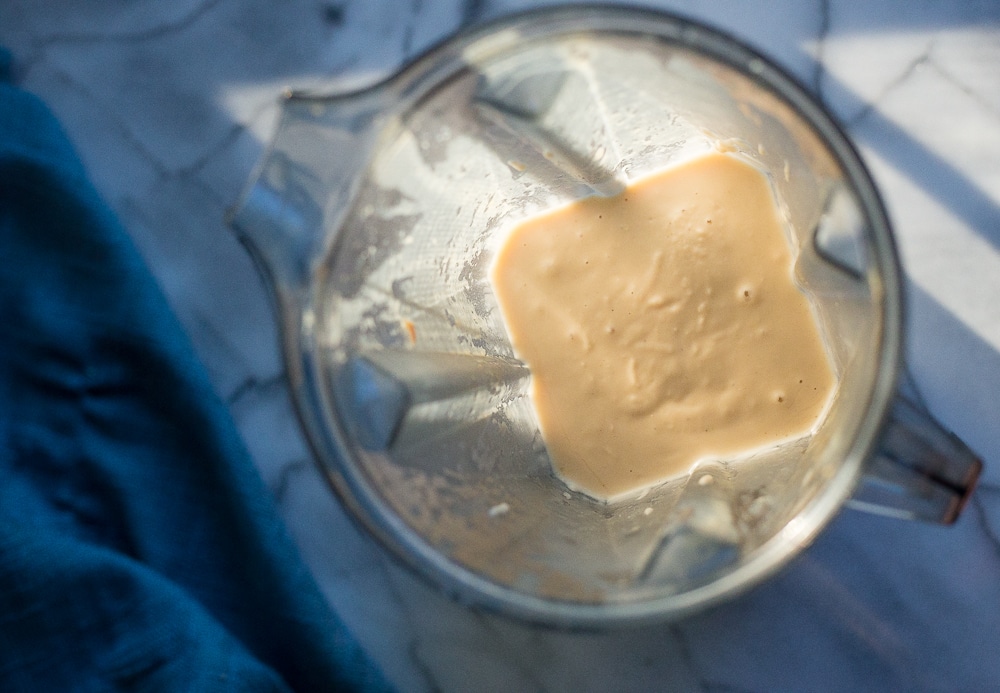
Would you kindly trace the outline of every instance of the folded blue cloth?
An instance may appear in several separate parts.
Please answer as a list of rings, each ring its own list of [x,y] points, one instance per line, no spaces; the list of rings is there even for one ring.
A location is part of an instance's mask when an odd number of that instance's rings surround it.
[[[384,690],[385,682],[322,599],[289,539],[229,417],[160,292],[122,228],[95,193],[59,125],[39,100],[7,83],[9,57],[0,50],[0,691],[275,691]]]

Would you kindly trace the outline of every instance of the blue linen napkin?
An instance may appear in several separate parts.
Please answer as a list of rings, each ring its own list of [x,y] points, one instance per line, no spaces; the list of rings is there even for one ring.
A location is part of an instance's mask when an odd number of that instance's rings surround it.
[[[123,229],[96,194],[56,120],[39,100],[9,84],[9,55],[0,49],[0,691],[275,691],[384,690],[386,683],[326,604],[293,547],[221,401],[216,397],[183,332]]]

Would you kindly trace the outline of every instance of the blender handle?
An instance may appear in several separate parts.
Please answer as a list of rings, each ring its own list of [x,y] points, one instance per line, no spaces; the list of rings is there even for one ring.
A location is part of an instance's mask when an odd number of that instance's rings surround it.
[[[950,524],[956,520],[972,494],[982,470],[982,461],[960,439],[945,429],[919,402],[901,393],[897,393],[877,449],[869,461],[868,466],[854,495],[847,503],[848,507],[900,518]]]

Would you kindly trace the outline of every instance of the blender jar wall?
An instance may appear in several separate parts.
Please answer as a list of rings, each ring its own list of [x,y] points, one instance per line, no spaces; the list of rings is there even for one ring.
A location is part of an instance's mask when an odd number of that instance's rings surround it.
[[[414,539],[445,558],[445,570],[468,574],[529,600],[598,606],[660,601],[704,588],[745,565],[836,478],[869,402],[878,363],[882,317],[877,267],[865,261],[875,253],[860,213],[835,215],[831,203],[858,207],[852,189],[822,140],[797,113],[753,76],[677,43],[643,33],[569,31],[556,36],[524,41],[457,71],[387,125],[326,259],[318,313],[326,381],[353,462],[362,469],[379,511],[402,519]],[[769,176],[789,224],[790,242],[798,253],[797,277],[815,304],[839,372],[839,395],[818,435],[745,460],[721,460],[697,471],[719,480],[707,497],[705,487],[674,479],[641,498],[608,505],[571,491],[552,475],[527,394],[527,379],[510,346],[486,277],[489,264],[505,229],[520,219],[590,194],[613,194],[634,178],[711,149],[724,149],[753,162]],[[414,385],[412,373],[449,372],[448,383]],[[835,260],[853,245],[855,266]],[[817,239],[835,238],[834,253],[825,252]]]

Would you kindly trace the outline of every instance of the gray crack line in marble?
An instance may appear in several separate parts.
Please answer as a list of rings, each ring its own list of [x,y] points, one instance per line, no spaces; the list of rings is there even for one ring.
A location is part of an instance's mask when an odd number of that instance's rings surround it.
[[[866,138],[862,143],[872,148],[883,158],[966,224],[984,240],[1000,251],[1000,206],[951,163],[934,152],[879,111],[877,102],[863,108],[864,118],[855,117],[846,124],[855,129],[863,123],[871,128],[879,136]],[[921,53],[893,84],[898,88],[928,58]],[[829,82],[844,93],[858,101],[862,101],[847,85],[835,79],[827,73]],[[996,220],[997,224],[983,223],[987,220]]]
[[[434,672],[430,667],[423,659],[419,651],[419,647],[418,638],[414,636],[408,639],[406,650],[408,656],[414,667],[424,679],[427,686],[428,693],[443,693],[443,689],[436,680]]]
[[[712,680],[702,673],[701,668],[695,659],[693,650],[687,639],[680,624],[671,624],[667,629],[676,641],[682,661],[698,682],[701,693],[762,693],[753,689],[742,688],[731,684]]]
[[[328,3],[323,6],[322,15],[324,22],[329,26],[338,28],[344,25],[345,21],[345,4],[339,3]]]
[[[104,115],[108,124],[112,126],[126,144],[133,148],[143,161],[151,167],[156,175],[162,179],[168,177],[171,172],[143,144],[134,134],[125,122],[113,115],[113,110],[109,111],[100,99],[89,89],[69,74],[55,66],[51,66],[52,74],[70,90],[76,92]]]
[[[532,668],[523,664],[524,659],[517,650],[511,647],[502,633],[496,625],[495,619],[504,619],[508,617],[489,615],[479,611],[472,612],[473,618],[480,626],[483,631],[489,635],[492,644],[504,657],[507,662],[533,686],[536,691],[543,693],[546,689],[544,685],[539,679]],[[531,637],[535,639],[538,632],[532,632]],[[524,624],[517,624],[520,628]]]
[[[407,59],[412,56],[412,46],[418,18],[423,8],[423,0],[411,0],[409,17],[404,31],[401,48],[403,57]]]
[[[175,310],[185,327],[193,332],[198,331],[223,349],[228,358],[240,358],[239,366],[245,371],[253,370],[242,357],[241,350],[234,344],[231,336],[224,330],[218,327],[211,316],[190,302],[186,302],[182,305],[176,306]],[[230,393],[219,392],[219,396],[223,399],[230,408],[239,403],[240,398],[245,394],[243,387],[261,382],[269,384],[272,379],[284,379],[284,371],[282,370],[275,374],[267,377],[262,380],[255,375],[245,379]],[[177,297],[167,291],[167,298],[172,306]],[[240,392],[240,397],[233,397],[236,392]]]
[[[823,91],[823,79],[825,70],[824,59],[827,39],[829,35],[831,20],[831,13],[830,0],[819,0],[818,12],[820,20],[816,38],[815,61],[812,82],[813,91],[819,101],[825,103]]]
[[[866,648],[877,655],[881,661],[890,663],[892,671],[911,672],[914,666],[908,649],[891,627],[880,619],[878,613],[854,594],[825,566],[808,553],[799,559],[800,570],[808,574],[807,581],[813,591],[826,595],[828,616]]]
[[[89,32],[75,32],[57,33],[41,36],[37,39],[38,47],[43,51],[54,45],[73,43],[109,42],[124,43],[141,42],[163,37],[184,30],[198,22],[202,17],[213,9],[228,0],[206,0],[181,17],[144,29],[119,33]]]
[[[690,645],[679,624],[669,624],[668,631],[675,641],[677,645],[677,649],[684,664],[698,682],[699,688],[703,693],[710,691],[711,682],[706,677],[701,674],[700,669],[697,665]]]
[[[970,503],[976,511],[975,516],[978,523],[995,554],[1000,560],[1000,535],[992,525],[990,515],[985,508],[983,495],[992,496],[995,503],[1000,503],[1000,488],[990,483],[980,483],[970,499]]]
[[[255,391],[271,394],[278,390],[282,390],[286,387],[287,377],[285,371],[283,370],[275,374],[262,378],[255,376],[251,376],[243,380],[225,399],[226,403],[230,408],[238,405],[244,397]]]
[[[296,458],[281,466],[277,476],[272,483],[268,483],[269,489],[279,506],[284,507],[287,494],[294,478],[301,474],[309,472],[313,467],[313,461],[309,458]]]
[[[185,165],[173,171],[173,175],[182,178],[190,178],[202,182],[198,178],[200,171],[217,156],[238,140],[248,129],[248,125],[238,122],[232,124],[225,133],[217,142],[206,148],[202,155]],[[257,108],[254,114],[248,119],[247,123],[252,123],[273,107],[270,103]],[[214,197],[222,197],[211,191]],[[233,201],[221,201],[225,205]],[[205,188],[210,190],[210,186],[206,184]]]
[[[487,0],[465,0],[463,4],[461,13],[460,26],[465,26],[476,22],[483,18],[486,14]]]
[[[880,104],[890,95],[909,80],[918,69],[929,61],[934,44],[933,38],[918,55],[906,65],[899,75],[885,85],[873,99],[865,103],[852,115],[845,118],[845,126],[849,128],[855,127],[878,109]]]
[[[394,558],[389,556],[379,547],[375,547],[372,553],[374,560],[375,568],[382,576],[383,582],[391,597],[395,602],[405,624],[408,636],[406,650],[412,665],[424,678],[429,690],[435,693],[443,690],[437,681],[434,671],[424,659],[419,651],[421,636],[416,626],[418,620],[412,611],[411,600],[405,598],[395,581],[399,579],[407,579],[420,580],[420,578],[410,572],[396,563]],[[393,571],[399,570],[402,578],[396,578]],[[417,587],[431,589],[421,582]]]
[[[990,102],[986,99],[977,91],[962,81],[959,77],[942,66],[933,54],[928,54],[927,66],[935,71],[940,77],[948,82],[971,99],[995,116],[1000,118],[1000,108]]]

